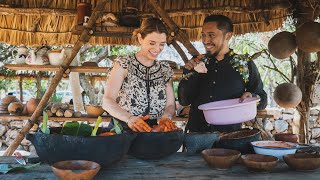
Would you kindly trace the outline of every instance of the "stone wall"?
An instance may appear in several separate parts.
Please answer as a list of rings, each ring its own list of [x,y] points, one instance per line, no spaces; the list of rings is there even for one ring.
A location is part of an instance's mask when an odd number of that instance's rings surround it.
[[[300,116],[297,110],[291,109],[267,108],[267,114],[273,116],[273,118],[258,118],[258,121],[271,136],[277,133],[298,133]],[[0,120],[0,150],[6,150],[7,148],[15,138],[20,130],[26,122],[21,120],[15,121],[8,121]],[[310,124],[310,128],[311,138],[310,143],[317,145],[320,145],[320,109],[312,109],[310,114],[310,118],[309,120]],[[17,149],[21,150],[25,150],[35,154],[35,149],[31,142],[25,139],[20,143],[20,145]],[[63,122],[59,121],[49,121],[49,127],[63,127]],[[35,132],[38,130],[38,126],[36,124],[31,130],[31,132]],[[109,123],[103,122],[99,125],[102,127],[107,127]],[[180,122],[176,124],[180,127],[186,124],[181,122]],[[91,125],[94,126],[94,124]]]

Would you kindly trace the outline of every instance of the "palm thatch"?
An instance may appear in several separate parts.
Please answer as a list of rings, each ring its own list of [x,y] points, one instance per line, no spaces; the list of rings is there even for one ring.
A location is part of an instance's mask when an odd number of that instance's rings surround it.
[[[73,35],[72,32],[76,28],[77,22],[77,1],[73,0],[16,0],[0,2],[0,42],[16,45],[25,44],[29,46],[39,46],[43,44],[52,45],[74,44],[78,40],[78,35]],[[205,17],[209,14],[222,14],[231,18],[235,25],[235,34],[242,34],[252,32],[262,32],[275,30],[282,26],[283,22],[290,13],[290,3],[286,0],[226,0],[222,1],[214,0],[174,0],[158,0],[159,3],[177,25],[184,30],[192,41],[200,40],[201,30],[201,26]],[[120,17],[123,7],[136,7],[139,11],[139,16],[143,18],[156,15],[146,0],[109,0],[104,9],[105,13],[111,12]],[[128,28],[118,33],[111,34],[107,37],[101,37],[95,36],[90,39],[90,44],[132,44],[130,34],[134,28]],[[101,28],[101,20],[98,20],[94,32],[99,31],[104,31],[107,29]],[[94,8],[99,0],[87,0]],[[118,32],[116,27],[113,32]]]

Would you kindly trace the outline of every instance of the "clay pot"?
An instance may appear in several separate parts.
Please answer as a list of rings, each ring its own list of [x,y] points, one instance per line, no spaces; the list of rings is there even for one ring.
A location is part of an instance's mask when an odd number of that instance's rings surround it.
[[[101,106],[87,105],[86,104],[86,109],[88,116],[93,117],[97,117],[102,115],[105,111]]]
[[[23,104],[20,102],[13,102],[9,104],[8,108],[8,112],[12,115],[20,115],[22,112],[24,108]]]
[[[0,104],[2,105],[6,105],[6,106],[10,104],[12,102],[19,102],[21,101],[17,98],[15,98],[17,97],[12,95],[8,95],[6,96],[1,100]]]
[[[284,156],[283,158],[285,162],[290,168],[301,171],[312,171],[317,169],[320,168],[320,155],[318,154],[310,154],[302,153],[299,153],[295,154],[289,154]]]
[[[284,59],[290,57],[295,51],[297,47],[296,41],[295,39],[295,35],[289,32],[285,31],[283,31],[273,36],[270,40],[268,44],[268,48],[271,55],[276,58],[279,59]]]
[[[314,22],[306,22],[300,27],[296,30],[296,39],[299,50],[300,49],[306,52],[316,52],[320,51],[320,23]]]
[[[289,142],[298,143],[299,141],[299,136],[301,135],[289,133],[277,133],[279,134],[275,134],[274,137],[276,141],[282,141]]]
[[[290,83],[283,83],[276,87],[273,97],[276,103],[280,106],[284,108],[294,108],[301,102],[302,98],[302,93],[299,87],[294,84]]]
[[[27,103],[26,106],[27,114],[33,114],[37,107],[40,101],[40,99],[31,98]]]

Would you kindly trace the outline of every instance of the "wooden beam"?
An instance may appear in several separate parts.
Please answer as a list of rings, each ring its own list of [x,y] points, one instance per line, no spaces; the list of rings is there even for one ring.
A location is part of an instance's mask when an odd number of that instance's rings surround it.
[[[67,9],[60,9],[42,8],[16,8],[0,7],[0,15],[37,15],[37,16],[41,14],[42,15],[47,15],[66,16],[76,16],[76,10],[72,9],[73,10]]]
[[[11,156],[20,144],[21,142],[29,131],[38,120],[41,114],[49,99],[52,95],[59,83],[62,78],[64,73],[68,68],[70,64],[82,46],[90,40],[90,36],[89,32],[90,30],[94,25],[97,19],[101,14],[101,12],[105,6],[107,0],[101,0],[97,5],[94,10],[90,18],[86,29],[84,29],[84,30],[76,43],[73,48],[72,51],[71,55],[65,60],[64,61],[62,66],[59,70],[55,75],[50,85],[46,91],[35,111],[32,115],[31,117],[25,125],[20,131],[13,142],[9,146],[4,154],[4,156]]]
[[[188,59],[186,55],[179,45],[174,39],[171,44],[173,45],[173,46],[177,51],[185,63],[189,62],[188,61]]]
[[[56,121],[62,121],[60,122],[69,121],[83,121],[96,122],[97,118],[95,117],[90,117],[86,114],[85,114],[80,117],[81,118],[77,118],[71,117],[73,118],[61,117],[49,117],[49,120]],[[14,120],[26,120],[30,119],[30,116],[24,115],[19,116],[15,116],[7,114],[0,114],[0,119],[3,120],[7,121]],[[179,117],[175,117],[171,120],[176,121],[186,121],[189,119],[187,118]],[[102,121],[105,122],[110,122],[111,118],[111,116],[102,116]],[[38,122],[42,121],[42,116],[39,116],[38,118]]]
[[[44,65],[36,65],[18,64],[4,64],[5,68],[12,70],[18,71],[19,70],[38,71],[59,71],[63,66]],[[106,73],[109,68],[109,67],[88,66],[69,66],[67,70],[70,70],[70,72],[91,73]],[[178,75],[182,73],[182,70],[180,69],[174,69],[174,73]]]
[[[170,36],[174,36],[177,38],[174,40],[180,41],[187,49],[192,56],[195,56],[199,54],[199,53],[194,47],[191,43],[187,34],[178,27],[166,12],[167,11],[163,10],[159,3],[155,0],[148,0],[148,3],[152,6],[162,19],[169,28],[171,32]]]

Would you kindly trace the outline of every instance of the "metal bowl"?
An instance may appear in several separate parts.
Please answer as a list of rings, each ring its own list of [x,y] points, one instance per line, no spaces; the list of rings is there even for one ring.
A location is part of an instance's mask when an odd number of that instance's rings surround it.
[[[294,143],[287,142],[281,141],[254,141],[256,142],[251,142],[252,145],[256,154],[268,155],[272,156],[276,156],[279,160],[283,160],[283,156],[289,154],[294,154],[296,151],[298,147],[298,145]]]

